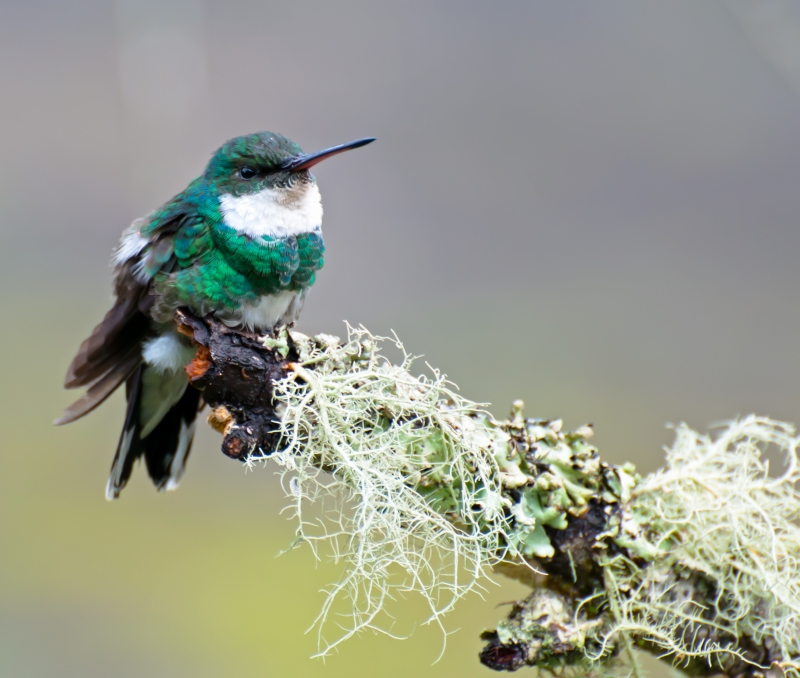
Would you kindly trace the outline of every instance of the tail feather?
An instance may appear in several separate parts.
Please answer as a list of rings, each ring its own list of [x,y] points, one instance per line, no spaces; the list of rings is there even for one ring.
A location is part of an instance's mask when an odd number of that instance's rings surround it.
[[[126,391],[128,402],[125,422],[111,469],[106,494],[109,500],[116,499],[129,480],[134,464],[139,457],[144,457],[150,477],[159,490],[174,490],[180,482],[191,447],[198,412],[201,406],[200,392],[193,388],[187,388],[154,429],[146,437],[142,437],[141,411],[145,388],[144,374],[147,367],[141,364],[128,380]]]
[[[145,459],[149,475],[158,489],[172,490],[177,488],[185,469],[185,465],[191,449],[200,403],[200,393],[197,389],[188,387],[180,401],[169,411],[146,439]]]
[[[122,383],[126,383],[127,408],[124,426],[119,440],[106,491],[108,500],[116,498],[129,479],[136,461],[144,456],[149,475],[159,490],[176,488],[181,478],[191,447],[197,414],[202,403],[199,391],[189,387],[185,374],[179,369],[190,346],[176,335],[158,335],[151,315],[154,302],[150,278],[144,279],[137,271],[141,261],[141,246],[136,244],[135,251],[116,261],[114,305],[81,345],[68,370],[65,380],[66,388],[88,387],[85,395],[67,408],[56,425],[69,423],[89,413],[109,397]],[[145,365],[144,354],[147,350],[152,354]],[[168,262],[160,268],[168,271]]]
[[[121,489],[125,486],[130,477],[134,463],[143,452],[143,442],[140,437],[139,409],[142,387],[142,375],[145,367],[140,364],[126,382],[126,389],[127,407],[125,420],[118,444],[106,490],[106,497],[110,500],[117,498]]]

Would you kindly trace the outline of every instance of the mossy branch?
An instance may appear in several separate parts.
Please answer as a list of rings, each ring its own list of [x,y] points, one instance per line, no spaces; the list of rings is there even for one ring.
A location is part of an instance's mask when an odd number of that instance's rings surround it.
[[[462,398],[438,371],[429,368],[427,377],[411,374],[412,358],[394,338],[403,356],[396,366],[380,355],[380,340],[364,329],[352,329],[346,342],[324,334],[313,338],[283,330],[273,337],[257,337],[178,313],[178,326],[198,344],[198,353],[186,373],[213,409],[208,422],[223,434],[223,453],[252,465],[269,459],[279,464],[298,524],[298,540],[346,562],[343,576],[331,589],[316,624],[321,655],[364,628],[392,632],[386,605],[404,591],[418,591],[429,605],[429,620],[444,629],[442,618],[464,595],[483,586],[492,570],[530,584],[532,591],[494,630],[485,632],[481,662],[496,670],[515,670],[524,666],[605,673],[623,668],[638,674],[636,652],[642,650],[669,660],[690,676],[757,676],[772,671],[800,674],[800,461],[793,427],[754,416],[732,423],[713,439],[680,426],[663,470],[642,479],[631,465],[616,466],[603,462],[590,442],[591,426],[565,433],[560,422],[524,418],[521,401],[514,404],[509,419],[497,421],[477,404]],[[350,619],[333,641],[325,637],[326,621],[340,600],[348,602]],[[772,446],[786,461],[779,474],[771,473],[763,454]],[[309,515],[315,501],[322,509]]]

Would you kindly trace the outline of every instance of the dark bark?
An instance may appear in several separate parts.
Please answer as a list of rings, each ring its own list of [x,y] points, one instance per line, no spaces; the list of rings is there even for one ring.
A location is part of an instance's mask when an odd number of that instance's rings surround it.
[[[285,358],[275,351],[266,348],[259,336],[231,329],[212,318],[198,319],[180,310],[175,313],[180,332],[190,337],[198,347],[196,357],[186,369],[190,384],[202,392],[204,400],[214,410],[211,423],[223,433],[222,451],[229,457],[242,460],[255,449],[266,456],[274,450],[279,438],[275,432],[277,418],[273,401],[273,382],[286,376],[287,365],[298,358],[292,345]]]

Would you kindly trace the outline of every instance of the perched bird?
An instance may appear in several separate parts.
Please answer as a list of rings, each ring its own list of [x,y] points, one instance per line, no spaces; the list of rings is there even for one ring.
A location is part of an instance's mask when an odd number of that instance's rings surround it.
[[[159,490],[176,488],[184,471],[201,402],[200,392],[190,387],[183,369],[195,353],[187,338],[178,333],[172,315],[181,306],[200,316],[211,314],[230,326],[262,332],[296,321],[307,292],[323,262],[324,244],[321,230],[322,206],[316,182],[309,169],[328,157],[375,141],[369,137],[307,155],[296,143],[279,134],[262,132],[228,140],[212,157],[203,174],[161,208],[136,221],[125,231],[113,256],[115,304],[85,341],[68,369],[65,388],[89,387],[87,393],[68,408],[56,425],[72,422],[99,406],[123,381],[126,385],[127,412],[107,486],[107,499],[116,499],[130,477],[135,460],[144,457],[148,473]]]

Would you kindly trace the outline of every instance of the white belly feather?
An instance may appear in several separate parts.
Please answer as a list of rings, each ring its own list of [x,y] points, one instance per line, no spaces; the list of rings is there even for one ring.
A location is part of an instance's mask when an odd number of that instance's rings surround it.
[[[302,308],[305,291],[285,290],[272,295],[262,296],[256,304],[243,304],[234,312],[218,316],[227,326],[241,326],[258,331],[264,331],[271,330],[278,323],[288,324],[296,320]]]

